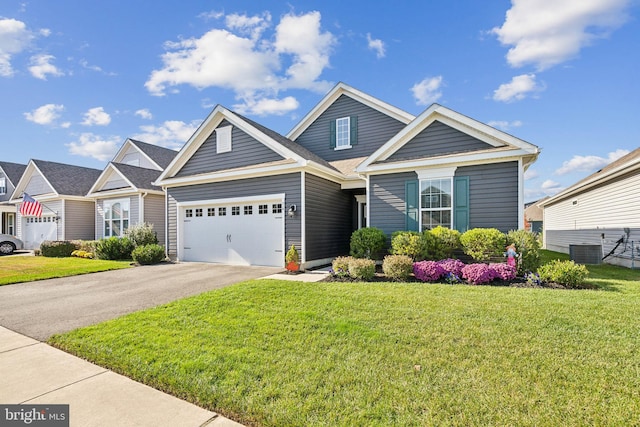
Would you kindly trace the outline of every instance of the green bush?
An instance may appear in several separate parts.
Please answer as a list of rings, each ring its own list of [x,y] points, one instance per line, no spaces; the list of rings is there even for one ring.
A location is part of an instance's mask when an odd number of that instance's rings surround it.
[[[349,262],[354,258],[345,256],[341,256],[335,258],[332,262],[332,266],[333,274],[340,277],[345,277],[349,275]]]
[[[454,251],[461,247],[460,237],[461,235],[459,231],[441,226],[437,226],[429,231],[435,237],[436,241],[435,245],[436,249],[436,255],[433,259],[437,260],[442,259],[452,258]]]
[[[299,261],[299,256],[298,252],[293,244],[291,246],[285,255],[285,262],[288,263],[293,262],[298,263]]]
[[[425,234],[413,231],[397,231],[392,234],[391,241],[391,246],[390,253],[393,255],[403,255],[409,257],[415,261],[419,261],[424,259],[428,256],[429,248],[427,239],[424,238]]]
[[[154,230],[153,224],[147,223],[143,223],[137,224],[129,228],[125,231],[124,236],[130,239],[134,246],[134,247],[146,245],[158,244],[157,234]]]
[[[389,279],[401,281],[406,281],[413,272],[413,259],[406,255],[389,255],[384,258],[382,266],[383,272]]]
[[[525,230],[512,230],[507,235],[507,243],[515,245],[518,256],[518,260],[517,264],[518,270],[518,275],[523,276],[529,272],[535,272],[539,267],[541,262],[540,253],[540,243],[538,237],[535,233]]]
[[[77,250],[78,248],[73,242],[69,241],[45,241],[41,244],[40,249],[41,255],[45,257],[70,257],[73,251]]]
[[[553,282],[561,284],[571,288],[579,288],[583,285],[588,273],[587,267],[581,264],[577,264],[573,261],[566,261],[554,260],[538,268],[538,273],[542,281],[547,282]]]
[[[75,244],[78,249],[79,250],[87,252],[94,253],[97,242],[96,240],[72,240],[71,242]]]
[[[129,238],[125,237],[120,238],[116,237],[109,237],[98,241],[95,253],[96,258],[106,260],[126,260],[131,259],[131,254],[134,248],[134,244]]]
[[[383,231],[374,227],[367,227],[354,231],[351,236],[350,245],[350,253],[353,257],[358,258],[377,259],[380,257],[380,253],[385,246],[387,238]]]
[[[165,259],[165,251],[164,247],[157,244],[150,244],[138,246],[132,251],[131,255],[134,261],[139,264],[144,265],[157,264]]]
[[[487,262],[491,260],[503,257],[506,240],[505,234],[494,228],[475,228],[467,231],[460,236],[460,239],[464,252],[478,262]]]
[[[375,275],[375,261],[368,259],[352,258],[349,262],[348,270],[351,277],[356,279],[361,280],[367,281],[372,279]]]

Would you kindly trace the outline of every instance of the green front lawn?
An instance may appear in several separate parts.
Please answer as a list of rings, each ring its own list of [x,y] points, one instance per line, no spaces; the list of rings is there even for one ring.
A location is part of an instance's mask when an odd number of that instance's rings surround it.
[[[270,280],[254,280],[186,299],[52,338],[51,344],[243,423],[274,426],[341,425],[520,425],[637,425],[640,408],[640,272],[611,267],[619,272],[613,280],[599,275],[596,268],[591,281],[602,290],[559,290],[432,284],[352,283],[305,283]]]
[[[125,268],[130,267],[130,261],[110,261],[85,259],[72,257],[68,258],[57,258],[26,256],[11,256],[7,257],[0,257],[0,285],[2,285],[53,278],[64,277],[83,274]]]

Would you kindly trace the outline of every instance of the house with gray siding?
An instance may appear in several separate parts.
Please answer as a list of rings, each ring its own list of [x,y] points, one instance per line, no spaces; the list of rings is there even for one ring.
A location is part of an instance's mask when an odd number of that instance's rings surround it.
[[[16,185],[24,172],[26,165],[0,161],[0,234],[16,235],[16,206],[10,203],[10,199]]]
[[[579,246],[595,247],[607,263],[636,268],[640,265],[638,253],[640,246],[640,147],[539,204],[543,210],[543,241],[545,249],[568,253],[573,245]]]
[[[494,227],[504,231],[523,227],[524,172],[537,158],[539,149],[535,146],[435,103],[417,117],[340,82],[285,136],[279,134],[222,106],[216,106],[154,184],[166,189],[167,199],[166,245],[168,254],[177,260],[283,266],[285,252],[292,244],[297,248],[304,268],[328,263],[336,256],[348,253],[351,232],[361,227],[376,226],[388,234],[400,230],[425,230],[440,225],[464,231],[476,227]]]
[[[145,223],[152,225],[162,245],[165,241],[165,194],[163,189],[153,184],[158,178],[164,169],[173,159],[178,152],[173,150],[131,139],[127,139],[111,161],[107,165],[88,192],[87,197],[95,200],[95,240],[122,235],[128,228],[138,224]]]
[[[95,205],[94,201],[85,197],[92,184],[96,181],[101,171],[96,169],[40,160],[31,159],[27,165],[11,196],[10,202],[16,206],[16,234],[24,243],[26,249],[38,249],[44,240],[73,240],[77,239],[90,240],[94,239],[95,221]],[[28,194],[41,203],[43,208],[41,216],[22,216],[19,212],[24,193]]]

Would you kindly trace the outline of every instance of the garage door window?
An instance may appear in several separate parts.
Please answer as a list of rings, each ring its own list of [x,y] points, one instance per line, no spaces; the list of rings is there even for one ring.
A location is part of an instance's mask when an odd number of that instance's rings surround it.
[[[252,215],[253,213],[253,206],[249,205],[248,206],[244,206],[244,215]]]
[[[264,204],[265,205],[259,205],[258,213],[261,215],[264,214],[268,214],[268,205]]]
[[[221,216],[226,216],[226,207],[222,207],[218,208],[218,215]]]
[[[215,216],[215,208],[208,208],[207,211],[207,216],[212,217],[210,216]]]
[[[273,204],[272,207],[272,213],[275,214],[282,213],[282,204]]]
[[[123,200],[105,201],[104,208],[104,237],[121,236],[128,229],[130,216],[130,207],[128,199],[121,199]]]
[[[240,207],[238,206],[233,206],[232,209],[232,216],[236,216],[240,215]]]

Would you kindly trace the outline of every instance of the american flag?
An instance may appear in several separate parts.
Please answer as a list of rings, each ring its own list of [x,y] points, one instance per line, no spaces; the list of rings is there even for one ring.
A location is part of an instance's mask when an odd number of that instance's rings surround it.
[[[26,193],[23,194],[23,199],[22,203],[20,207],[20,214],[23,216],[31,216],[42,217],[42,205],[36,200],[30,196]]]

